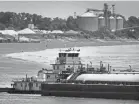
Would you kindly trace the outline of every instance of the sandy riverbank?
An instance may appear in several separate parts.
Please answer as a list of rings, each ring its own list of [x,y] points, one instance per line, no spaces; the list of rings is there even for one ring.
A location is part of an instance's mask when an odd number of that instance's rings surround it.
[[[43,44],[47,44],[47,46],[45,50],[32,52],[23,52],[7,54],[4,56],[10,58],[25,60],[24,61],[36,62],[40,64],[47,65],[45,66],[50,66],[50,64],[54,63],[58,53],[60,49],[65,47],[65,43],[66,45],[66,47],[75,47],[76,45],[76,48],[81,50],[80,55],[81,58],[84,63],[88,63],[92,58],[93,57],[100,56],[98,57],[104,56],[103,52],[107,51],[115,53],[120,54],[119,52],[121,52],[120,50],[124,48],[126,44],[126,49],[130,48],[131,45],[136,46],[133,44],[138,44],[138,40],[137,42],[133,41],[123,41],[125,42],[117,41],[112,41],[96,40],[90,41],[92,40],[70,40],[70,41],[59,39],[61,40],[49,40]],[[110,46],[111,46],[111,48],[107,48]],[[122,53],[121,55],[123,55]],[[115,46],[116,45],[118,46]]]
[[[47,39],[49,40],[45,41],[45,44],[47,44],[47,48],[49,49],[54,48],[64,48],[65,46],[68,47],[73,47],[77,46],[75,47],[91,46],[108,46],[123,45],[128,45],[139,44],[139,41],[137,40],[126,39],[114,40],[110,40],[94,39],[77,39],[65,38],[63,39]]]

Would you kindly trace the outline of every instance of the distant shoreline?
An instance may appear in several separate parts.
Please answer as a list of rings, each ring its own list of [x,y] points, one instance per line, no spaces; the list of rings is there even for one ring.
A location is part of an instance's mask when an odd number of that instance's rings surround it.
[[[27,43],[25,42],[21,43],[17,42],[5,43],[0,43],[0,45],[5,44],[43,44],[44,46],[44,48],[52,49],[53,48],[65,48],[65,46],[68,47],[73,47],[77,46],[75,47],[91,46],[108,46],[123,45],[130,45],[139,44],[139,41],[138,40],[128,39],[112,39],[108,40],[102,39],[95,39],[91,38],[87,39],[83,38],[84,39],[70,38],[60,38],[54,39],[54,38],[52,39],[45,39],[42,41],[41,39],[40,43],[33,43],[31,42]]]
[[[135,40],[129,40],[131,39],[127,40],[129,39],[121,40],[112,40],[96,39],[48,39],[46,43],[45,41],[46,47],[47,49],[58,48],[73,47],[78,47],[93,46],[109,46],[124,45],[134,45],[139,44],[139,41]]]
[[[87,47],[95,47],[93,48],[92,48],[93,50],[96,47],[111,46],[120,46],[124,45],[122,46],[131,45],[139,45],[139,41],[126,41],[128,40],[122,41],[106,41],[98,39],[99,40],[95,39],[91,40],[85,39],[79,39],[81,40],[73,39],[68,40],[66,39],[49,39],[46,41],[41,42],[43,43],[33,43],[35,46],[35,44],[39,44],[39,46],[42,46],[42,44],[44,48],[39,50],[38,49],[33,51],[26,51],[24,50],[20,52],[17,52],[6,54],[3,56],[5,57],[17,60],[29,62],[34,63],[38,63],[40,65],[49,66],[49,64],[54,63],[54,61],[57,55],[58,51],[62,48],[75,47],[79,47],[85,49],[87,49]],[[27,45],[30,43],[20,43],[23,44]],[[19,45],[20,47],[20,44]]]
[[[98,52],[97,51],[96,47],[111,46],[127,46],[128,48],[128,45],[139,45],[139,44],[138,40],[137,42],[133,41],[129,42],[125,41],[126,42],[120,41],[112,41],[96,40],[89,41],[87,40],[75,40],[75,39],[68,41],[64,39],[52,39],[48,40],[43,42],[45,43],[40,43],[44,45],[45,49],[34,51],[29,51],[27,52],[25,51],[12,53],[4,55],[4,57],[11,58],[17,60],[27,61],[32,63],[33,62],[44,65],[47,65],[45,66],[52,64],[50,63],[54,63],[54,61],[57,55],[58,51],[62,48],[74,47],[81,48],[82,51],[84,51],[83,57],[85,55],[89,56],[93,53],[88,54],[89,51],[90,53],[93,49],[94,52]],[[91,47],[92,47],[91,50],[86,50]],[[39,43],[34,43],[37,44]],[[46,48],[45,46],[46,44]],[[87,51],[87,55],[86,53]],[[114,47],[113,48],[114,50]]]

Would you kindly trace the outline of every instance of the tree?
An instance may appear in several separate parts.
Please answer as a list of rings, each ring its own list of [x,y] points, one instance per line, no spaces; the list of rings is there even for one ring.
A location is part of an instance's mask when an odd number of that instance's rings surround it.
[[[51,21],[51,29],[54,30],[67,30],[66,21],[67,20],[63,19],[57,17],[55,18]]]
[[[127,22],[130,27],[134,26],[138,26],[139,24],[139,19],[137,17],[133,16],[132,16],[128,18]]]
[[[77,30],[78,28],[77,24],[77,20],[75,19],[71,16],[69,16],[66,23],[67,27],[72,30]]]
[[[43,17],[37,25],[39,29],[44,30],[48,30],[51,23],[51,18],[49,18],[45,17],[44,19]]]
[[[0,30],[4,30],[6,28],[4,24],[0,23]]]

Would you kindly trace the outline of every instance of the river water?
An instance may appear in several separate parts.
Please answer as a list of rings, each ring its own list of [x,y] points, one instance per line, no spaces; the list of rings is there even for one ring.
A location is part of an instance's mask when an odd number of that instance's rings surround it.
[[[87,98],[74,98],[68,97],[70,98],[66,97],[50,97],[46,96],[34,95],[22,94],[24,95],[18,94],[9,94],[4,93],[0,94],[0,104],[138,104],[139,102],[139,101],[131,100],[119,100],[107,99],[103,99]]]
[[[11,53],[26,51],[34,51],[43,50],[46,48],[45,45],[46,44],[40,43],[41,44],[37,43],[38,44],[32,43],[25,43],[21,44],[15,43],[8,44],[2,43],[4,44],[0,44],[0,87],[10,87],[10,86],[12,79],[16,78],[25,77],[26,74],[28,74],[28,76],[34,76],[38,73],[36,72],[42,68],[42,65],[34,62],[31,62],[22,60],[14,59],[3,57],[3,55]],[[75,98],[55,97],[46,97],[38,95],[30,95],[26,94],[20,95],[22,94],[16,94],[0,93],[0,104],[49,104],[76,104],[123,104],[139,104],[139,101],[131,100],[118,100],[104,99],[84,98]],[[105,63],[111,63],[113,66],[119,68],[117,67],[121,66],[121,68],[127,68],[129,64],[132,65],[133,68],[137,70],[139,70],[139,45],[123,46],[125,45],[121,46],[115,46],[95,47],[96,50],[97,48],[97,51],[93,52],[91,58],[89,56],[87,57],[83,55],[81,56],[85,59],[91,60],[94,61],[94,65],[101,60],[105,61]],[[89,55],[89,51],[85,50],[87,51],[83,51],[83,53],[88,52]],[[85,49],[90,49],[90,47],[89,47]],[[93,46],[92,50],[95,48]]]

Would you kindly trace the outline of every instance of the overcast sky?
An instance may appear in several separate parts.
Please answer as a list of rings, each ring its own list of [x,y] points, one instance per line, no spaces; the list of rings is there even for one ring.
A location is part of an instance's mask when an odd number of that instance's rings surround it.
[[[108,5],[115,4],[115,12],[121,14],[127,18],[130,16],[134,16],[139,17],[139,1],[21,1],[0,1],[0,11],[9,11],[18,13],[21,12],[34,13],[39,14],[43,16],[52,17],[57,17],[66,18],[70,15],[73,15],[74,12],[76,12],[78,16],[79,15],[83,14],[86,10],[86,8],[103,9],[103,5],[104,3],[108,3]]]

